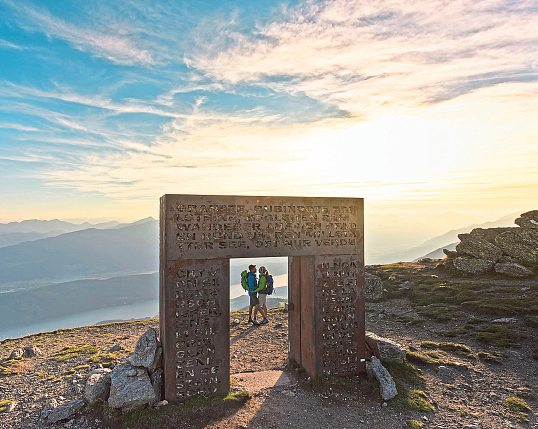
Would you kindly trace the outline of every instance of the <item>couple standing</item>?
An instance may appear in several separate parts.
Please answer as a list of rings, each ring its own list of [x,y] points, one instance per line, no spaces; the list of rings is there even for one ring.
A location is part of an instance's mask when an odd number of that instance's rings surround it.
[[[266,303],[267,299],[267,295],[272,294],[273,290],[273,281],[272,277],[264,266],[259,267],[259,280],[256,276],[256,265],[252,264],[248,266],[248,272],[246,278],[246,285],[250,300],[249,307],[249,318],[248,323],[251,323],[257,326],[261,324],[268,324],[267,313],[267,307]],[[256,320],[258,312],[263,316],[262,322],[257,322]]]

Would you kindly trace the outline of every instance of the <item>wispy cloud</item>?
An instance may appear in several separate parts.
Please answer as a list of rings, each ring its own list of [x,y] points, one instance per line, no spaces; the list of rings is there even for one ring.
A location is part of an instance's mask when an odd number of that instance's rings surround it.
[[[47,36],[64,40],[81,51],[89,52],[98,57],[104,58],[116,64],[131,65],[140,65],[144,66],[153,65],[155,61],[150,50],[139,47],[133,39],[133,35],[125,32],[125,26],[120,34],[115,27],[100,25],[89,27],[82,25],[76,25],[62,20],[50,14],[46,9],[33,7],[25,3],[2,0],[7,5],[14,11],[18,18],[18,22],[21,27],[29,31],[37,31],[45,33]]]
[[[206,48],[207,39],[187,56],[192,65],[206,71],[217,80],[227,82],[257,82],[285,92],[300,93],[331,103],[356,115],[371,113],[375,110],[401,106],[407,107],[449,99],[480,88],[507,82],[538,81],[538,10],[534,1],[506,2],[491,0],[471,3],[467,1],[379,1],[337,0],[319,3],[306,3],[284,19],[261,27],[251,34],[233,34],[231,46],[223,46],[219,40]]]

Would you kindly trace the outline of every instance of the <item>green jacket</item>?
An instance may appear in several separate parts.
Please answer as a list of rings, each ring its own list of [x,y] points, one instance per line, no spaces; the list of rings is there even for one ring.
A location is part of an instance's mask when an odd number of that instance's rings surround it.
[[[267,276],[270,274],[268,273],[266,274],[260,274],[258,282],[258,287],[257,291],[261,293],[265,293],[264,291],[266,287],[267,281]]]

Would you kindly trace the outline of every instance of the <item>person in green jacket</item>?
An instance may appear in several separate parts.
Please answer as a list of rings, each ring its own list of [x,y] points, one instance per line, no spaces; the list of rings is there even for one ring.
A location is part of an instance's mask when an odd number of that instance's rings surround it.
[[[264,266],[259,267],[259,272],[258,289],[257,287],[258,295],[258,300],[259,304],[258,307],[258,311],[263,315],[263,320],[259,323],[263,324],[268,324],[267,313],[267,308],[266,304],[267,298],[267,292],[266,288],[267,282],[267,278],[269,274],[267,270]]]

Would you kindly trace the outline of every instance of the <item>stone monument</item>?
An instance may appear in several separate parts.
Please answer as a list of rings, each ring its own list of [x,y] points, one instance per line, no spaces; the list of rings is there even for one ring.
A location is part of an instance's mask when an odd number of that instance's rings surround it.
[[[234,196],[166,195],[161,198],[160,227],[160,329],[163,348],[164,394],[168,401],[182,402],[194,396],[228,392],[230,379],[229,296],[230,287],[229,274],[230,258],[289,256],[289,358],[303,366],[309,375],[352,375],[363,371],[366,352],[364,316],[364,269],[363,198],[256,197]]]

